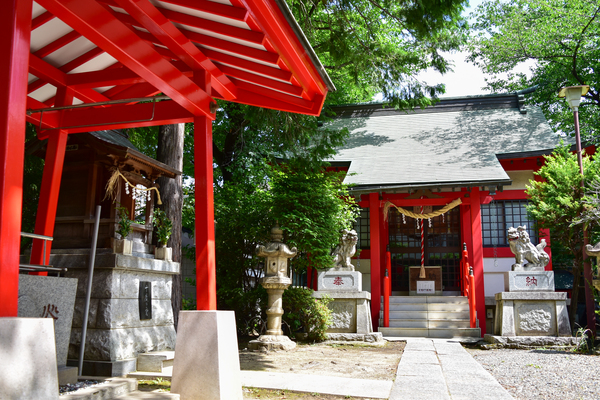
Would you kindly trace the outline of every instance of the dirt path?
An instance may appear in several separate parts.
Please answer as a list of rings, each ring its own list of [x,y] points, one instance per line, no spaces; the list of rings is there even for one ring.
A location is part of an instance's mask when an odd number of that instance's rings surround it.
[[[401,342],[389,342],[383,347],[370,347],[355,345],[323,344],[299,345],[296,349],[286,352],[282,351],[274,352],[254,352],[246,350],[240,350],[240,365],[242,370],[266,371],[273,372],[308,374],[378,380],[394,380],[397,368],[405,343]],[[244,388],[244,399],[258,399],[269,400],[282,399],[305,400],[340,400],[349,398],[342,396],[334,396],[315,393],[294,393],[286,391],[273,391],[258,389]]]

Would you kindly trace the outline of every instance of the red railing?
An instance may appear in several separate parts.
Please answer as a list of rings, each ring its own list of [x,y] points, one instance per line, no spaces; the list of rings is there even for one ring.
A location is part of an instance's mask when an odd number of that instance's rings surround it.
[[[469,305],[470,327],[473,328],[477,328],[476,313],[475,284],[473,270],[468,261],[468,252],[465,242],[463,245],[463,253],[460,265],[461,267],[461,283],[462,295],[467,297]]]
[[[391,255],[389,251],[386,252],[386,264],[383,285],[383,327],[389,327],[389,299],[391,292],[390,269],[391,271]]]

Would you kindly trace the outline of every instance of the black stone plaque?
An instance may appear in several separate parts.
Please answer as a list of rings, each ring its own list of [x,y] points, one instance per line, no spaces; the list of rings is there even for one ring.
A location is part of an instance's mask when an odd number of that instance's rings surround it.
[[[139,308],[140,320],[145,320],[152,319],[152,305],[151,282],[144,281],[140,281],[139,294]]]

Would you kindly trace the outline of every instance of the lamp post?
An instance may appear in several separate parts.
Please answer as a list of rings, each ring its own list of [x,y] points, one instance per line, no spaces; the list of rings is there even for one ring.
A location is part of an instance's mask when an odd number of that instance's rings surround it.
[[[589,85],[581,85],[562,88],[559,92],[558,97],[565,98],[574,114],[574,118],[576,138],[577,154],[580,173],[582,178],[581,183],[582,190],[581,194],[583,197],[584,183],[584,174],[583,170],[581,142],[579,126],[579,119],[578,108],[581,101],[581,97],[585,95],[589,90]],[[583,235],[583,242],[584,272],[586,307],[586,312],[588,327],[593,333],[594,337],[596,336],[595,304],[594,304],[592,280],[593,280],[591,265],[586,256],[585,248],[589,241],[587,231],[584,226]]]

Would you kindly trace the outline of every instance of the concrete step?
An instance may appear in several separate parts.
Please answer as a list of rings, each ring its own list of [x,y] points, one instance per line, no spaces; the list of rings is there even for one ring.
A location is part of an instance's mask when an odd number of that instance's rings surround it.
[[[153,380],[159,378],[163,380],[172,380],[172,374],[173,366],[163,368],[162,372],[151,372],[145,371],[132,372],[127,375],[127,377],[132,378],[139,380]]]
[[[139,354],[137,358],[137,372],[155,372],[162,373],[164,368],[173,366],[174,355],[174,351],[157,351],[155,352],[150,352]]]
[[[396,304],[419,303],[449,303],[468,304],[468,300],[467,297],[461,296],[390,296],[390,304]],[[381,298],[381,303],[383,303],[383,295]]]
[[[411,328],[379,327],[379,332],[383,333],[384,337],[416,337],[439,338],[469,337],[476,338],[480,338],[481,336],[480,328]]]
[[[451,311],[390,311],[390,319],[421,319],[425,320],[430,319],[440,319],[438,320],[447,319],[469,319],[469,311],[468,310],[464,311],[457,311],[459,312]],[[383,311],[380,311],[380,318],[383,318]]]
[[[390,301],[390,311],[427,311],[428,305],[427,303],[391,303]],[[382,307],[383,309],[383,305],[382,303]]]
[[[130,400],[128,399],[135,400],[144,399],[151,400],[149,399],[156,400],[166,399],[173,400],[179,400],[181,395],[177,394],[168,392],[159,392],[155,391],[149,392],[143,391],[135,391],[130,393],[122,395],[115,398],[112,400]]]
[[[437,320],[432,319],[428,320],[422,319],[390,319],[389,323],[390,327],[407,328],[470,328],[470,323],[468,319],[459,319]],[[384,325],[383,324],[383,319],[379,319],[380,326]]]
[[[110,378],[106,379],[102,378],[86,377],[84,379],[106,381],[103,384],[69,393],[60,396],[60,400],[111,400],[120,396],[126,395],[137,390],[137,380],[130,378]]]

